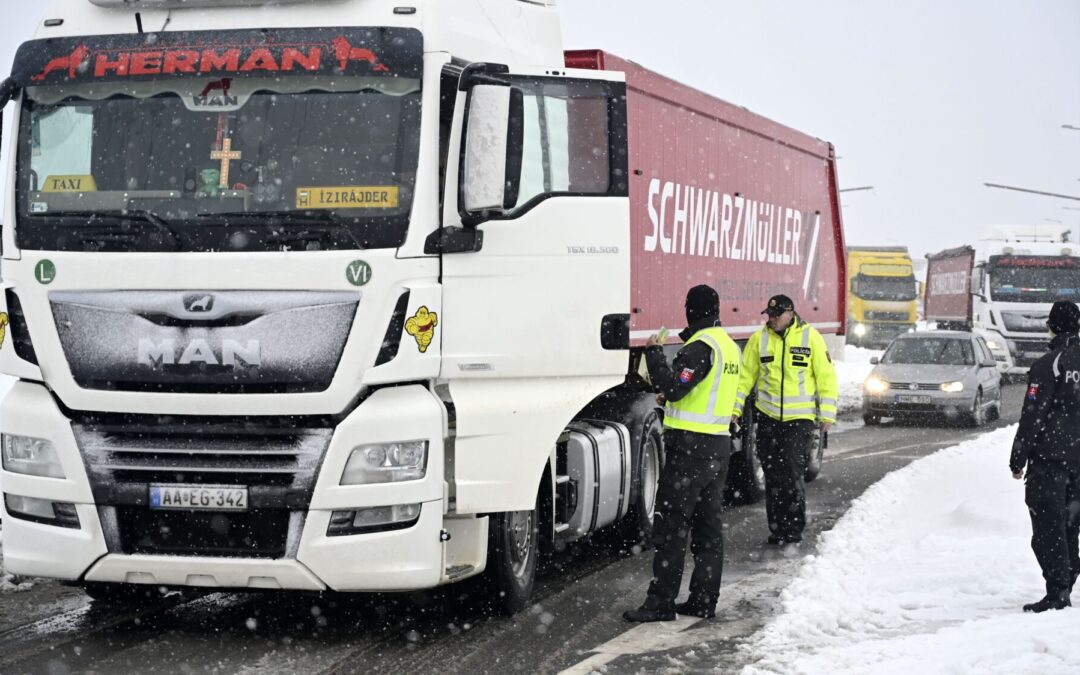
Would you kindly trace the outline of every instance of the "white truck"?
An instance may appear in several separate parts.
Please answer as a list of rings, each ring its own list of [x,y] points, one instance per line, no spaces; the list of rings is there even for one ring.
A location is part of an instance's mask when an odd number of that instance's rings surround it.
[[[991,226],[974,246],[966,246],[928,255],[925,319],[938,322],[938,326],[975,331],[984,337],[1003,374],[1024,375],[1034,361],[1047,351],[1050,337],[1046,324],[1051,305],[1058,300],[1078,301],[1080,296],[1080,247],[1070,240],[1070,229],[1060,226]]]
[[[832,146],[598,51],[564,54],[554,2],[531,0],[67,0],[47,8],[35,39],[21,45],[0,101],[16,103],[5,198],[0,370],[19,379],[0,406],[5,567],[11,572],[64,579],[104,597],[130,586],[381,591],[425,589],[485,574],[496,604],[508,613],[526,605],[541,552],[613,525],[635,542],[648,537],[662,457],[661,411],[641,374],[642,348],[649,333],[681,324],[684,291],[699,282],[716,284],[732,335],[746,339],[775,288],[799,296],[803,316],[831,336],[843,331],[843,247]],[[733,458],[731,489],[745,499],[761,488],[751,442]]]

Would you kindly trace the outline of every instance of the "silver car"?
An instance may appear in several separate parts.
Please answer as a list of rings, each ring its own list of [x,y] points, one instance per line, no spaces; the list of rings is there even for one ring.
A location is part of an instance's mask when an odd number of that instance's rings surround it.
[[[994,358],[984,339],[969,332],[953,331],[927,331],[901,335],[892,341],[879,361],[875,356],[870,362],[876,366],[863,384],[863,418],[867,425],[879,424],[882,417],[941,414],[952,420],[962,421],[972,426],[980,426],[1000,416],[1001,398],[1001,378]]]

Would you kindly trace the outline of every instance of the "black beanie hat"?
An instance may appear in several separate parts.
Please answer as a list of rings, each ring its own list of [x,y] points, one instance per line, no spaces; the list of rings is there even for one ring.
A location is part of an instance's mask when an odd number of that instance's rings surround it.
[[[707,285],[698,285],[691,288],[687,293],[685,305],[687,324],[693,324],[704,319],[719,319],[719,297],[717,292],[711,287]]]
[[[1080,308],[1075,303],[1068,301],[1059,301],[1054,303],[1050,311],[1047,323],[1048,328],[1054,333],[1060,335],[1070,335],[1077,334],[1080,329]]]

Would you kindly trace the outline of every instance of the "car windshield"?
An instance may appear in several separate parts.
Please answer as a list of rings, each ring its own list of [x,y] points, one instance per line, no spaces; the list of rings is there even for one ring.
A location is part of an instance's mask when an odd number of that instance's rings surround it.
[[[917,298],[917,285],[913,276],[899,277],[873,276],[860,274],[852,279],[852,292],[858,297],[865,300],[909,301]]]
[[[1036,258],[1007,258],[992,263],[989,272],[991,298],[995,301],[1025,303],[1050,303],[1060,300],[1080,300],[1080,260],[1072,258],[1034,257]]]
[[[975,365],[973,349],[970,340],[958,338],[932,337],[920,337],[916,338],[905,338],[894,340],[882,357],[882,364],[926,364],[968,366]]]

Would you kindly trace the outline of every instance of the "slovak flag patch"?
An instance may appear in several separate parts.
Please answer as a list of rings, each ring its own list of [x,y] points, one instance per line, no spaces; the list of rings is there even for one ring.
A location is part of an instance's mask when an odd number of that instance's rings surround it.
[[[684,384],[689,383],[691,380],[695,371],[693,369],[685,368],[680,372],[678,377],[680,382]]]
[[[1035,383],[1031,383],[1028,388],[1026,395],[1026,399],[1032,401],[1036,401],[1039,389],[1039,384]]]

